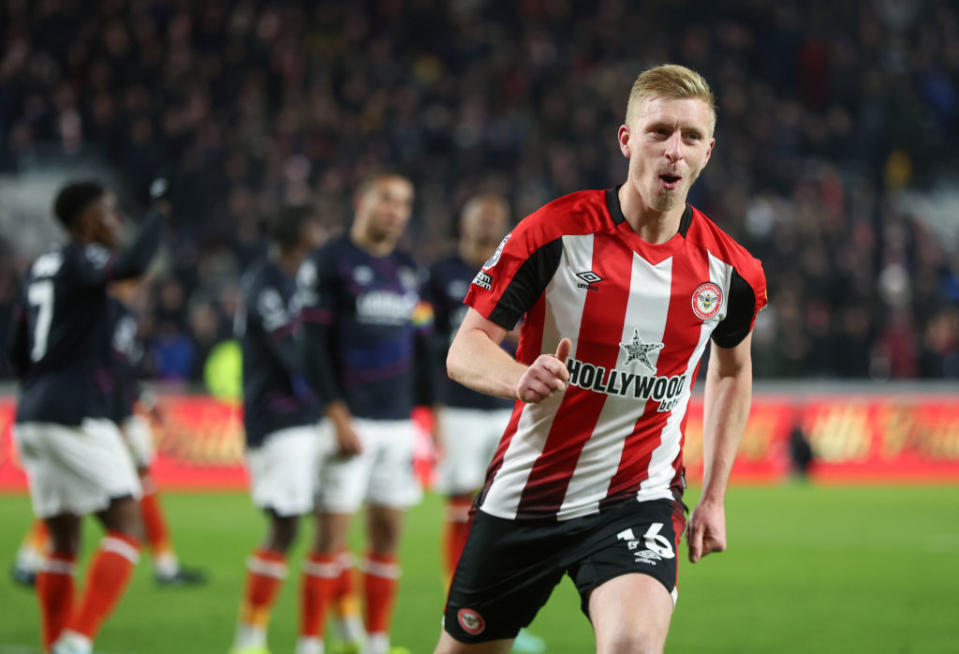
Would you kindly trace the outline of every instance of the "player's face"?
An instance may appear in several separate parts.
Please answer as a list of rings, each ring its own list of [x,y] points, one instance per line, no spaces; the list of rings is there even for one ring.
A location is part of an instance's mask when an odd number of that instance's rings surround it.
[[[461,225],[462,234],[467,241],[481,246],[483,245],[495,247],[506,233],[509,225],[509,217],[502,203],[490,200],[481,202],[475,205],[471,205],[463,215]]]
[[[122,221],[117,212],[115,196],[111,193],[106,193],[88,207],[85,213],[89,232],[92,241],[111,249],[115,248],[119,244],[122,225]]]
[[[375,242],[396,242],[404,231],[411,214],[414,196],[414,190],[412,184],[404,178],[391,176],[378,179],[358,198],[357,219],[369,239]]]
[[[715,141],[713,137],[713,116],[711,108],[701,100],[693,98],[678,99],[654,97],[645,102],[631,126],[623,125],[619,132],[620,149],[629,160],[628,180],[643,199],[645,205],[659,212],[665,212],[685,204],[688,191],[708,161]]]
[[[320,221],[315,220],[306,220],[303,224],[300,231],[300,241],[304,249],[311,250],[318,248],[327,238],[327,232]]]

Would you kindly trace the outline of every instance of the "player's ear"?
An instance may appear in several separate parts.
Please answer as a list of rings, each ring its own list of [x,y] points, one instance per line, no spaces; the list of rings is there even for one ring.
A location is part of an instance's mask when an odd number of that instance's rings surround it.
[[[630,131],[627,125],[624,124],[619,127],[618,134],[618,141],[622,154],[628,159],[631,155],[631,150],[629,145]]]
[[[716,142],[716,138],[712,138],[709,143],[705,159],[703,164],[703,168],[708,163],[711,157],[712,152]]]

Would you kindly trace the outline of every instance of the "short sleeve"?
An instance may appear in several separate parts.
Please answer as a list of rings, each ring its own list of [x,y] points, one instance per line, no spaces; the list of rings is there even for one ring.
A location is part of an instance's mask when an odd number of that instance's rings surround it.
[[[508,330],[513,328],[518,321],[538,300],[556,271],[562,254],[562,237],[543,242],[536,238],[536,231],[523,221],[513,232],[506,235],[494,253],[473,279],[464,302],[491,321]]]
[[[740,274],[739,270],[734,269],[730,283],[729,296],[726,315],[713,332],[712,337],[713,342],[720,347],[731,348],[739,344],[752,330],[757,314],[768,304],[765,277],[760,264],[754,260],[754,269],[746,271],[747,276]]]
[[[297,291],[297,303],[299,307],[301,320],[306,323],[330,324],[332,321],[334,304],[333,285],[333,261],[331,256],[326,256],[329,248],[324,248],[313,253],[303,261],[298,271],[296,279]]]

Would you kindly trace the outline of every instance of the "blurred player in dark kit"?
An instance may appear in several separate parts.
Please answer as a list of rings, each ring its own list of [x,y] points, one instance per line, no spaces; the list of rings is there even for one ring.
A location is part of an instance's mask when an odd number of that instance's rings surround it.
[[[267,627],[275,600],[287,571],[286,560],[297,533],[300,517],[313,511],[318,479],[319,442],[317,401],[304,378],[295,340],[299,321],[295,275],[305,257],[325,239],[324,228],[309,207],[289,207],[277,216],[270,227],[271,249],[265,258],[253,264],[242,278],[243,303],[235,320],[235,333],[241,344],[243,356],[243,398],[248,468],[254,505],[269,517],[267,539],[250,555],[245,590],[232,651],[238,654],[266,653]],[[304,623],[313,612],[310,580],[314,564],[307,562],[304,571],[301,606]],[[308,635],[298,646],[297,653],[311,652]]]
[[[8,351],[21,385],[14,436],[28,478],[34,513],[47,523],[51,543],[50,552],[36,577],[36,589],[41,609],[44,647],[58,654],[84,654],[90,652],[97,631],[124,592],[139,556],[140,511],[137,502],[142,492],[134,465],[112,416],[112,378],[109,370],[113,332],[107,290],[109,282],[137,277],[144,272],[160,243],[165,212],[153,210],[133,243],[119,255],[113,254],[119,242],[121,224],[113,195],[96,182],[79,182],[66,185],[55,197],[54,213],[69,235],[68,243],[41,256],[29,268],[14,320]],[[94,512],[107,531],[90,565],[85,591],[75,603],[73,578],[82,516]]]
[[[493,194],[477,195],[467,201],[460,215],[458,252],[434,264],[430,272],[430,299],[434,308],[436,351],[442,369],[436,412],[441,455],[436,474],[435,490],[446,496],[442,550],[445,578],[451,579],[468,534],[470,509],[475,494],[482,486],[486,469],[512,413],[513,402],[508,399],[478,393],[455,382],[446,375],[445,362],[448,346],[469,309],[462,301],[475,274],[492,255],[510,226],[509,206],[503,197]],[[513,644],[512,652],[534,654],[545,651],[545,642],[525,629],[520,631]],[[506,337],[504,344],[511,353],[515,352],[516,338]]]
[[[143,348],[137,337],[137,321],[128,306],[136,291],[137,285],[132,282],[117,282],[110,286],[109,309],[113,335],[109,366],[113,396],[111,418],[120,429],[139,476],[142,492],[140,508],[157,584],[164,586],[198,585],[205,582],[205,576],[200,570],[182,566],[172,544],[167,521],[150,468],[155,455],[152,430],[149,419],[142,412],[149,412],[157,418],[161,415],[151,398],[143,393],[138,374],[138,365],[143,353]],[[36,573],[49,548],[49,538],[45,523],[38,519],[32,526],[20,547],[13,570],[14,581],[26,585],[33,585]]]
[[[366,504],[367,550],[362,562],[366,638],[364,654],[385,654],[390,651],[389,628],[400,568],[396,558],[405,510],[420,500],[421,491],[413,470],[414,428],[409,415],[415,404],[432,404],[432,371],[429,349],[432,310],[423,298],[424,275],[409,256],[395,249],[411,215],[414,191],[411,181],[397,174],[377,174],[360,184],[354,199],[355,216],[349,234],[328,243],[307,259],[297,276],[303,303],[304,355],[311,382],[324,403],[330,451],[323,463],[318,508],[323,514],[314,564],[328,568],[329,577],[318,576],[316,582],[323,599],[318,619],[322,620],[335,580],[338,556],[346,547],[350,517]]]
[[[451,585],[436,653],[506,653],[519,629],[531,621],[565,573],[571,577],[581,594],[581,607],[594,627],[597,653],[662,652],[677,595],[677,551],[686,520],[681,499],[685,484],[682,451],[687,407],[702,353],[713,341],[705,388],[703,493],[689,523],[690,560],[725,549],[724,492],[751,403],[751,332],[757,312],[766,305],[766,286],[761,264],[699,211],[686,204],[687,193],[711,156],[715,123],[712,93],[703,77],[682,66],[666,65],[644,71],[634,82],[617,142],[628,163],[627,179],[619,188],[574,193],[551,202],[519,223],[475,277],[465,301],[471,307],[449,350],[449,376],[474,389],[517,401],[478,498],[470,532]],[[514,360],[498,345],[524,314],[520,345]]]

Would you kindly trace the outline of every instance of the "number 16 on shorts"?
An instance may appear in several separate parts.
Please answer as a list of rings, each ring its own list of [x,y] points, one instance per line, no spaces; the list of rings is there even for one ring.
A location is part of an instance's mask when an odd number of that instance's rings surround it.
[[[624,541],[629,550],[634,553],[635,562],[655,566],[660,560],[676,558],[673,546],[668,538],[660,534],[664,525],[660,521],[651,524],[641,539],[636,538],[633,528],[625,529],[617,534],[617,539]],[[640,549],[641,544],[646,548]]]

